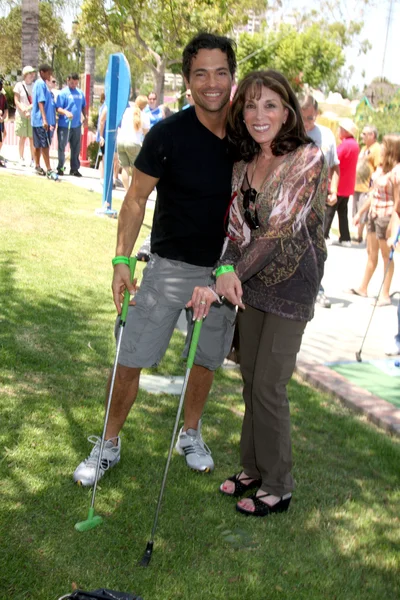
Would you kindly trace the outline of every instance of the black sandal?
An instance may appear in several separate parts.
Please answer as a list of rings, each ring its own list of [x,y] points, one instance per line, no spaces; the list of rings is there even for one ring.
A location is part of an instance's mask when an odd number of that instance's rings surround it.
[[[220,492],[227,496],[238,497],[242,496],[246,492],[255,488],[259,488],[261,484],[261,479],[254,479],[250,477],[243,477],[242,479],[238,479],[243,472],[242,470],[241,472],[234,475],[226,480],[224,481],[232,481],[235,485],[234,492],[230,493],[226,492],[219,487]],[[243,482],[250,481],[247,485]]]
[[[273,513],[279,513],[287,511],[291,500],[292,494],[281,497],[279,501],[271,507],[260,499],[272,495],[267,493],[258,496],[255,495],[248,497],[253,501],[255,508],[253,512],[246,510],[237,504],[236,505],[236,510],[248,516],[263,517]]]

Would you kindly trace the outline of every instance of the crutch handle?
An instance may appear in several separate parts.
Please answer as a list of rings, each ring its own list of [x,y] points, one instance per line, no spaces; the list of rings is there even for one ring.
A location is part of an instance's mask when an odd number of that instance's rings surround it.
[[[199,338],[202,325],[202,320],[200,321],[196,321],[194,327],[193,333],[188,356],[187,365],[187,369],[191,369],[193,365],[198,343]]]
[[[120,324],[123,325],[125,324],[129,305],[130,299],[130,293],[127,288],[124,293],[124,297],[123,304],[121,312],[120,320]],[[137,260],[137,257],[130,257],[129,261],[130,275],[130,281],[133,281]]]

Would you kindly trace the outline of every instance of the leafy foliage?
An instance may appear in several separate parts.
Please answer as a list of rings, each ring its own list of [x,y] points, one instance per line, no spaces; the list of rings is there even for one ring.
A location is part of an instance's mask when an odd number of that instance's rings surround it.
[[[340,78],[340,71],[345,62],[344,54],[335,38],[328,39],[316,23],[299,33],[292,25],[282,25],[278,30],[267,33],[266,37],[262,34],[256,34],[252,36],[246,33],[241,35],[238,52],[239,62],[254,53],[252,57],[245,61],[239,68],[239,76],[242,77],[251,71],[257,69],[274,68],[284,73],[294,88],[298,91],[305,82],[313,87],[331,89],[336,86]]]
[[[51,2],[40,2],[39,7],[39,62],[46,62],[51,63],[53,56],[53,48],[58,49],[54,55],[55,74],[60,76],[65,63],[65,71],[69,70],[67,64],[68,63],[69,43],[68,37],[62,26],[62,18],[55,14],[54,7]],[[0,46],[5,50],[2,54],[2,61],[5,71],[9,72],[13,69],[17,69],[21,68],[22,23],[21,16],[21,6],[15,6],[10,11],[6,17],[0,18]]]
[[[376,126],[378,130],[378,138],[380,142],[384,135],[392,133],[400,133],[400,89],[397,92],[389,102],[381,105],[378,109],[374,110],[369,103],[368,103],[363,99],[358,106],[355,118],[355,121],[359,128],[361,128],[367,124],[372,124]]]
[[[116,0],[110,4],[105,0],[85,0],[83,3],[80,24],[80,31],[87,44],[98,47],[107,42],[114,44],[124,51],[129,51],[136,64],[140,64],[153,74],[155,86],[158,94],[162,98],[163,76],[166,69],[181,61],[181,55],[183,48],[191,37],[203,30],[211,30],[217,33],[226,34],[232,31],[233,26],[247,21],[247,11],[251,9],[256,11],[266,7],[266,0],[234,0],[229,3],[225,0],[159,0],[148,3],[143,0],[132,2],[125,0]],[[132,71],[136,66],[131,64]]]

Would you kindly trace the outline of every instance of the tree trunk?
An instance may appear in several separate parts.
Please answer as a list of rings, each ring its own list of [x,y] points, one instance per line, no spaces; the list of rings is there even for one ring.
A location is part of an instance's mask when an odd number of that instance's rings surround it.
[[[158,68],[157,73],[153,73],[153,76],[155,88],[154,91],[156,92],[159,104],[162,104],[164,101],[164,79],[166,68],[166,63],[163,59]]]
[[[91,78],[90,79],[90,106],[94,105],[93,104],[93,92],[94,86],[95,64],[95,48],[91,47],[85,47],[85,74],[90,74]]]
[[[22,67],[29,65],[37,68],[39,59],[39,0],[22,0],[22,6],[21,4],[22,14]]]

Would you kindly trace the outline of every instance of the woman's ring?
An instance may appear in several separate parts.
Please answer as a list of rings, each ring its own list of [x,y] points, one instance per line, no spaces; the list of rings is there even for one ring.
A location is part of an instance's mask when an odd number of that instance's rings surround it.
[[[205,305],[206,303],[206,301],[202,300],[200,301],[200,305]]]

